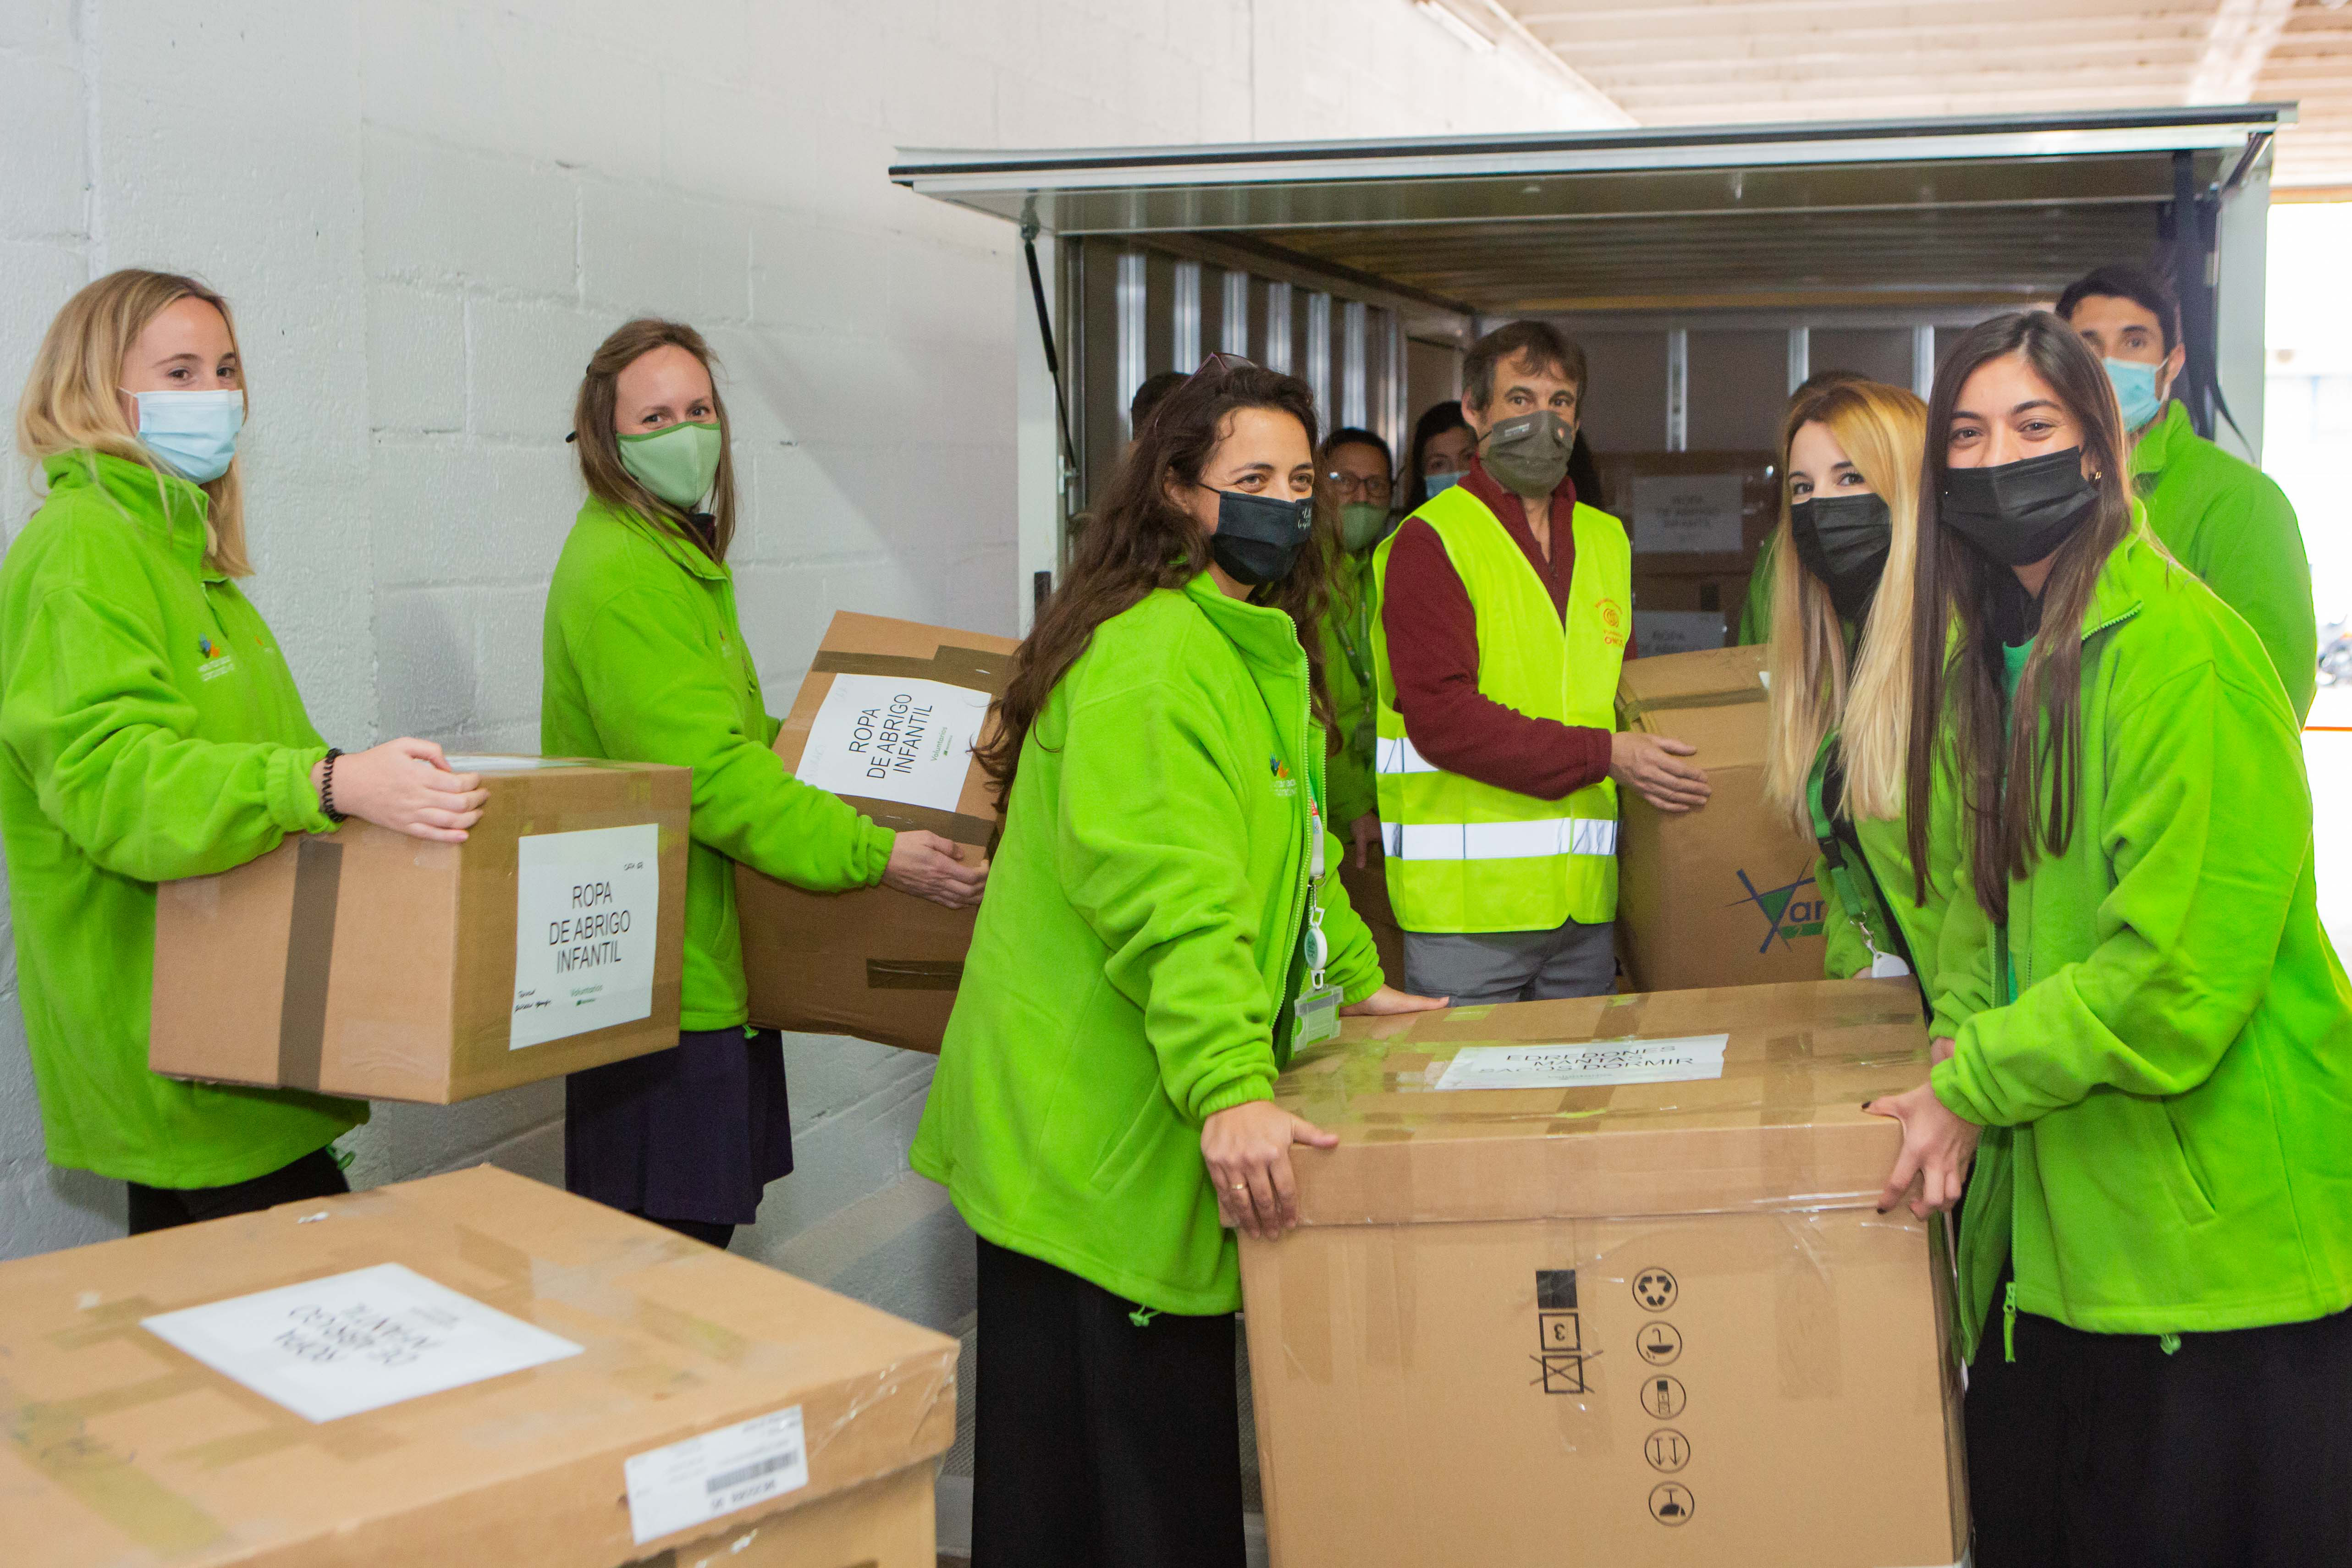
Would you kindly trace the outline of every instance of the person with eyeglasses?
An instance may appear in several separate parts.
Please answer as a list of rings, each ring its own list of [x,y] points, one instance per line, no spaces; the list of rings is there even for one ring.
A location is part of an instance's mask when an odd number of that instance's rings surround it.
[[[1328,767],[1330,820],[1347,849],[1339,872],[1356,909],[1373,934],[1385,971],[1402,974],[1402,938],[1387,894],[1374,779],[1375,727],[1370,622],[1378,612],[1372,563],[1374,551],[1394,526],[1391,451],[1384,438],[1360,427],[1342,427],[1325,440],[1318,459],[1318,497],[1337,546],[1321,632],[1333,711],[1334,749]]]

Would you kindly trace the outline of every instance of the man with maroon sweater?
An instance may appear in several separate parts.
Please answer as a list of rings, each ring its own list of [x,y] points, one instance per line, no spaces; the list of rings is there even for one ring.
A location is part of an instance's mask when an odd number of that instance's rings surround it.
[[[1566,472],[1587,375],[1583,351],[1549,324],[1520,320],[1485,336],[1465,357],[1464,410],[1479,444],[1464,481],[1433,496],[1381,547],[1377,782],[1391,894],[1405,933],[1405,988],[1463,1005],[1598,994],[1612,985],[1617,787],[1633,787],[1664,811],[1681,812],[1705,802],[1709,785],[1683,741],[1613,730],[1613,695],[1630,633],[1630,547],[1619,520],[1579,501]]]

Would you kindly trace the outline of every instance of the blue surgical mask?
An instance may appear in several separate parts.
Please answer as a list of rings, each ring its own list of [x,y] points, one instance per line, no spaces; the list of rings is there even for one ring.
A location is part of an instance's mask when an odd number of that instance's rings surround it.
[[[223,476],[231,464],[245,415],[244,394],[239,389],[167,391],[132,392],[139,412],[138,434],[142,443],[173,472],[195,483],[205,484]]]
[[[2103,361],[2106,373],[2116,392],[2126,432],[2134,434],[2155,419],[2162,408],[2156,384],[2158,365],[2107,358]]]
[[[1433,496],[1461,481],[1465,476],[1463,471],[1427,474],[1423,477],[1424,489],[1429,496]]]

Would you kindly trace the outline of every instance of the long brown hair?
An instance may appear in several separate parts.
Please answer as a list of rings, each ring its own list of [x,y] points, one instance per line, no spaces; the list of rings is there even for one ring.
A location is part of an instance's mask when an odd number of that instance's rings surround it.
[[[2058,317],[2039,310],[1999,316],[1966,332],[1939,367],[1928,409],[1918,506],[1924,529],[1916,564],[1911,652],[1914,689],[1906,779],[1906,829],[1916,896],[1925,900],[1931,886],[1927,862],[1933,766],[1938,742],[1949,745],[1978,902],[1991,920],[2006,922],[2010,882],[2028,874],[2041,854],[2063,855],[2078,822],[2082,780],[2081,685],[2084,622],[2103,565],[2134,527],[2118,404],[2101,363]],[[2098,490],[2094,512],[2058,549],[2042,595],[2042,618],[2004,729],[2001,641],[1988,617],[1998,578],[2010,571],[1937,524],[1948,467],[1948,438],[1957,402],[1969,378],[1987,361],[2016,354],[2048,385],[2082,432],[2082,451]]]
[[[1318,425],[1312,392],[1303,381],[1221,354],[1164,399],[1145,423],[1081,535],[1066,574],[1016,652],[1005,694],[994,706],[994,722],[975,753],[994,786],[1000,811],[1008,804],[1024,742],[1058,682],[1087,650],[1096,629],[1160,589],[1182,589],[1211,559],[1209,533],[1166,496],[1168,480],[1196,486],[1239,410],[1263,407],[1289,414],[1301,423],[1309,453],[1315,450]],[[1328,730],[1331,721],[1318,625],[1326,606],[1332,542],[1328,528],[1319,528],[1287,578],[1254,591],[1249,601],[1285,611],[1296,626],[1308,662],[1312,711]]]
[[[127,267],[97,278],[74,295],[53,319],[35,358],[16,413],[16,433],[18,449],[36,463],[61,452],[100,453],[141,464],[156,472],[159,493],[168,514],[173,490],[162,482],[166,471],[142,443],[122,411],[118,389],[129,351],[152,319],[183,298],[198,298],[219,311],[234,350],[238,348],[234,318],[226,298],[194,277]],[[242,517],[242,459],[233,458],[224,474],[200,486],[208,498],[205,517],[206,565],[233,578],[251,575]],[[238,377],[240,391],[247,384],[240,351]]]
[[[1889,820],[1900,814],[1911,708],[1911,595],[1918,529],[1916,511],[1925,405],[1910,391],[1853,377],[1798,393],[1784,422],[1780,451],[1784,481],[1774,549],[1771,635],[1768,654],[1772,737],[1764,772],[1767,797],[1808,838],[1813,832],[1808,796],[1811,770],[1822,738],[1832,727],[1840,728],[1843,781],[1843,811],[1849,818]],[[1802,565],[1793,546],[1787,476],[1792,443],[1805,424],[1824,424],[1888,510],[1892,531],[1887,559],[1851,661],[1840,621],[1825,586]]]
[[[731,461],[731,431],[717,376],[718,360],[700,334],[688,325],[659,319],[643,318],[629,321],[611,334],[592,355],[576,398],[573,428],[583,480],[592,495],[608,506],[635,513],[694,542],[715,561],[723,562],[735,530],[736,500]],[[617,378],[624,369],[648,351],[671,345],[691,353],[712,377],[712,403],[721,435],[720,454],[706,524],[650,493],[623,465],[614,423]]]

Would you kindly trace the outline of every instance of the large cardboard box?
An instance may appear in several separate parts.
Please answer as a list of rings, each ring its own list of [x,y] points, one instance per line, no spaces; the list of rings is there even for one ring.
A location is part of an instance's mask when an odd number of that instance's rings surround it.
[[[1619,949],[1632,990],[1654,991],[1813,979],[1824,973],[1823,904],[1811,873],[1818,846],[1769,807],[1762,778],[1769,730],[1763,646],[1749,646],[1632,660],[1622,666],[1617,701],[1620,728],[1672,737],[1691,743],[1713,789],[1708,803],[1685,814],[1664,814],[1632,789],[1620,788]]]
[[[1269,1542],[1275,1568],[1429,1563],[1882,1568],[1956,1563],[1966,1547],[1967,1512],[1942,1226],[1874,1211],[1900,1131],[1860,1104],[1923,1082],[1929,1060],[1916,993],[1897,983],[1849,981],[1542,1002],[1348,1022],[1339,1039],[1305,1051],[1276,1085],[1277,1103],[1340,1137],[1333,1151],[1294,1150],[1302,1227],[1277,1242],[1242,1242],[1245,1319]]]
[[[1015,641],[843,611],[836,613],[773,747],[797,778],[836,793],[885,827],[928,830],[955,841],[968,861],[987,854],[998,826],[992,791],[970,749],[986,724],[989,703],[1003,692]],[[764,1027],[845,1035],[924,1051],[939,1051],[970,945],[976,911],[955,911],[891,889],[877,887],[839,894],[809,893],[738,865],[737,885],[751,1020]]]
[[[150,1055],[153,1071],[180,1077],[315,1090],[356,1097],[447,1103],[672,1047],[678,1035],[690,773],[686,768],[579,759],[457,756],[452,766],[481,774],[489,800],[464,844],[432,843],[353,819],[331,834],[300,837],[232,872],[159,885]]]
[[[599,1568],[633,1563],[929,1566],[932,1462],[953,1439],[957,1342],[586,1200],[486,1167],[0,1265],[0,1409],[16,1441],[0,1445],[0,1561],[68,1568],[499,1564],[501,1568]]]
[[[1604,455],[1598,458],[1612,511],[1627,525],[1636,570],[1744,573],[1752,566],[1766,537],[1778,521],[1781,483],[1775,454],[1760,451],[1696,451]]]

